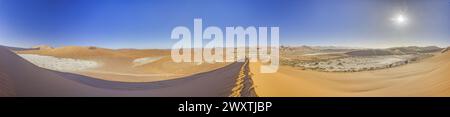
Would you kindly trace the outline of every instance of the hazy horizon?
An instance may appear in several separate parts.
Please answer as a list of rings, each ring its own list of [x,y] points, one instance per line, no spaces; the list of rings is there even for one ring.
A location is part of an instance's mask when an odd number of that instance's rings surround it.
[[[280,47],[284,46],[285,47],[300,47],[304,46],[313,47],[319,47],[326,48],[326,47],[342,49],[342,48],[353,49],[383,49],[399,47],[413,47],[411,46],[420,47],[426,47],[435,46],[441,48],[445,48],[450,47],[450,45],[448,46],[429,45],[423,45],[425,46],[417,45],[412,45],[398,46],[380,47],[367,47],[349,46],[344,46],[326,45],[280,45]],[[8,45],[0,44],[0,46],[10,47],[17,48],[25,48],[23,49],[31,48],[39,46],[48,46],[53,48],[68,47],[94,47],[110,49],[160,49],[164,50],[171,49],[171,47],[163,48],[135,48],[131,47],[117,48],[113,48],[100,46],[90,45],[72,45],[56,46],[46,45],[40,44],[42,45],[26,46],[12,46]]]

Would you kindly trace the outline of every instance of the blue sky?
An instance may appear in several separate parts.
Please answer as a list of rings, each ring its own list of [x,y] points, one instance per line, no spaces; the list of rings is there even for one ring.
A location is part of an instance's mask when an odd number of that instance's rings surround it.
[[[0,45],[27,47],[38,45],[64,46],[68,45],[95,46],[114,48],[170,48],[174,42],[170,37],[171,30],[180,25],[192,28],[194,18],[203,18],[203,27],[210,26],[217,26],[223,29],[227,26],[280,26],[280,43],[284,45],[324,45],[362,47],[383,47],[417,45],[422,46],[432,45],[445,46],[450,46],[450,18],[450,0],[0,0]],[[390,20],[400,12],[408,17],[408,24],[404,26],[397,26]]]

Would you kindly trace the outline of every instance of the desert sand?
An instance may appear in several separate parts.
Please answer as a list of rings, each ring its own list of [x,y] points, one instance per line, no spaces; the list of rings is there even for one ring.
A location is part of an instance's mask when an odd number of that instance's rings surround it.
[[[343,73],[329,72],[322,72],[310,70],[301,70],[297,68],[282,65],[277,73],[267,74],[258,73],[260,63],[250,63],[250,68],[253,73],[252,79],[254,83],[255,90],[258,96],[274,96],[278,97],[291,96],[311,97],[322,96],[402,96],[450,96],[450,52],[444,52],[419,62],[393,68],[372,71],[356,72]]]
[[[72,47],[53,48],[43,47],[38,49],[24,50],[13,52],[4,47],[0,47],[0,96],[175,96],[180,97],[201,96],[216,97],[231,96],[235,97],[250,96],[277,97],[314,97],[323,96],[327,97],[354,96],[390,96],[394,97],[401,96],[450,96],[450,52],[445,49],[436,53],[431,57],[415,62],[395,67],[370,71],[352,72],[324,72],[312,70],[304,70],[296,67],[286,66],[280,66],[279,72],[268,74],[258,73],[260,63],[239,62],[233,63],[211,64],[179,63],[172,62],[166,50],[144,50],[124,49],[116,50],[92,47]],[[100,64],[92,68],[64,72],[57,70],[45,69],[19,56],[23,54],[39,55],[40,58],[62,61],[49,63],[52,67],[60,65],[58,63],[83,64],[87,61]]]
[[[237,78],[244,63],[232,63],[223,67],[206,72],[199,73],[188,76],[175,79],[147,82],[124,82],[105,80],[95,78],[74,73],[54,71],[42,68],[35,65],[20,57],[15,53],[5,48],[0,46],[0,82],[0,96],[31,96],[35,97],[46,96],[178,96],[182,97],[199,96],[221,96],[219,97],[230,96],[235,92],[234,88],[237,84]],[[104,52],[107,50],[101,50]]]
[[[65,63],[73,63],[73,61],[82,62],[94,62],[95,68],[89,67],[94,65],[81,65],[75,64],[71,66],[82,66],[75,68],[70,68],[66,65],[54,64],[35,64],[39,66],[54,66],[52,67],[43,67],[49,69],[67,72],[89,76],[95,78],[112,81],[129,82],[145,82],[166,80],[179,78],[188,76],[199,73],[206,72],[223,67],[230,63],[221,63],[209,64],[205,63],[201,64],[191,63],[178,63],[172,62],[170,55],[170,50],[154,49],[144,49],[140,50],[136,49],[110,49],[95,47],[66,46],[64,47],[54,48],[47,46],[37,46],[36,50],[15,51],[22,56],[39,56],[49,58],[54,58],[72,60]],[[83,67],[87,67],[91,69],[77,70]],[[36,58],[30,58],[30,62],[36,61]],[[54,63],[56,61],[52,59],[53,60],[46,60]],[[70,69],[77,69],[71,72]],[[67,66],[61,68],[57,66]]]

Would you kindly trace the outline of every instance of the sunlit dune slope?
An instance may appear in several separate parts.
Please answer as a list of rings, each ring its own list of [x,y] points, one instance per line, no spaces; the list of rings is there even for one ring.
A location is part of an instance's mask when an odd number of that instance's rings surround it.
[[[258,73],[260,63],[251,63],[251,70],[254,74],[253,78],[255,85],[257,94],[260,96],[450,96],[450,52],[445,52],[419,62],[406,65],[394,68],[373,71],[344,73],[321,72],[306,70],[300,70],[292,67],[282,66],[277,73],[267,74]]]

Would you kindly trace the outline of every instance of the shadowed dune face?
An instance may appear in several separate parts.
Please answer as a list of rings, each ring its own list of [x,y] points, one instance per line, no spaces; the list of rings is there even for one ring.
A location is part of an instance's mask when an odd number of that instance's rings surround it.
[[[255,85],[257,94],[260,96],[450,96],[450,68],[450,52],[445,52],[419,62],[406,65],[394,68],[373,71],[346,73],[318,72],[319,71],[301,70],[296,68],[284,66],[280,68],[277,73],[269,74],[265,74],[255,73],[253,78]],[[258,71],[259,63],[252,63],[251,66],[252,71]]]
[[[34,50],[19,51],[18,53],[21,54],[37,54],[51,56],[66,58],[85,58],[83,59],[92,58],[97,58],[101,57],[110,58],[132,58],[134,59],[142,57],[161,56],[170,54],[170,51],[164,50],[151,49],[145,50],[127,49],[123,49],[115,50],[103,48],[93,47],[70,46],[64,46],[66,47],[54,48],[50,48]]]
[[[63,78],[58,75],[53,73],[49,71],[38,67],[32,64],[21,58],[14,53],[0,46],[0,55],[2,56],[0,59],[0,73],[3,81],[7,81],[8,83],[1,84],[2,89],[13,89],[13,93],[17,96],[56,96],[56,94],[61,95],[66,95],[71,93],[70,90],[76,90],[72,87],[79,87],[77,86],[84,87],[80,85]],[[80,88],[79,92],[87,91],[82,89],[84,88]]]
[[[3,96],[15,96],[13,83],[5,73],[0,73],[0,97]],[[1,67],[0,70],[1,71],[2,71]]]

